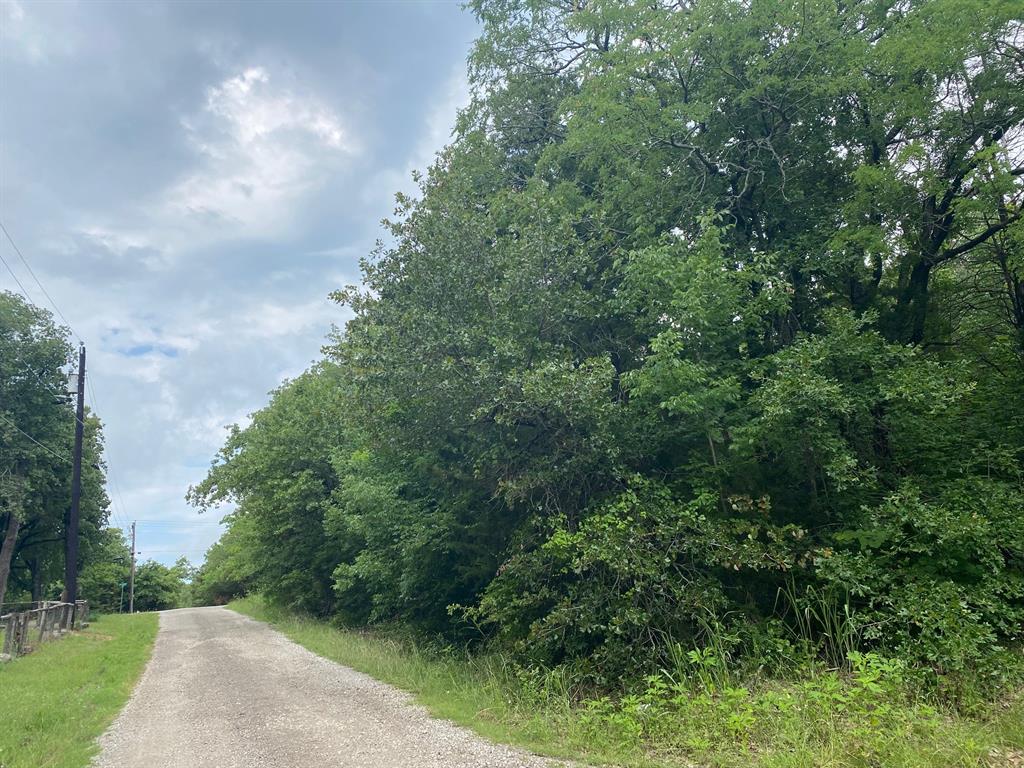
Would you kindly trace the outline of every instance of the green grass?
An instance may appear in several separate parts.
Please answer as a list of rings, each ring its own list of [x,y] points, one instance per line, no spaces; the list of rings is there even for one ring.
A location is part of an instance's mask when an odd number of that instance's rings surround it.
[[[272,624],[288,637],[325,658],[334,660],[408,691],[433,714],[470,727],[483,736],[555,757],[582,759],[590,763],[641,767],[792,768],[900,768],[1007,767],[1024,765],[1024,697],[1009,695],[970,718],[946,711],[911,692],[899,664],[867,655],[848,676],[821,670],[789,682],[760,681],[746,685],[705,674],[700,661],[685,675],[651,677],[642,689],[624,697],[586,701],[562,674],[523,671],[498,656],[471,656],[454,652],[442,653],[369,633],[339,630],[323,622],[290,615],[255,597],[232,602],[230,608]]]
[[[32,653],[0,666],[0,768],[79,768],[87,765],[96,751],[95,740],[111,722],[126,701],[148,658],[157,632],[157,614],[100,616],[85,630],[45,644]]]

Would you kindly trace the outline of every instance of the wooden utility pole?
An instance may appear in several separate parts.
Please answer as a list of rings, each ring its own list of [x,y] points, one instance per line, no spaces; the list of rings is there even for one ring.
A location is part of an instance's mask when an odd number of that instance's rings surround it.
[[[131,528],[131,560],[129,580],[129,613],[134,614],[134,589],[136,557],[136,523],[133,521]]]
[[[86,352],[84,344],[80,344],[79,363],[77,375],[77,396],[71,503],[65,534],[65,589],[67,602],[74,604],[77,599],[77,577],[79,538],[79,514],[81,491],[82,460],[84,431],[84,403]]]

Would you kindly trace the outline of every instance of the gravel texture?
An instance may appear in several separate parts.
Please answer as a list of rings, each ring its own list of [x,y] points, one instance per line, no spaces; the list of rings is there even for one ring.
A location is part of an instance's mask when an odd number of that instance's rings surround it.
[[[266,625],[221,607],[172,610],[160,614],[160,629],[152,657],[128,704],[100,740],[101,751],[93,765],[98,768],[327,768],[552,768],[556,763],[489,742],[448,721],[434,719],[403,692],[309,652]]]

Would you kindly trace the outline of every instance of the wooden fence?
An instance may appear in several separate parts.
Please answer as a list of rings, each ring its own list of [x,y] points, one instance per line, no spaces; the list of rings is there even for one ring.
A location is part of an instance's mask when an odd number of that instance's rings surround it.
[[[61,602],[44,602],[37,609],[0,616],[0,623],[5,627],[2,652],[0,652],[0,661],[7,661],[28,653],[46,641],[58,638],[71,631],[87,627],[88,609],[88,601],[78,601],[74,604]]]

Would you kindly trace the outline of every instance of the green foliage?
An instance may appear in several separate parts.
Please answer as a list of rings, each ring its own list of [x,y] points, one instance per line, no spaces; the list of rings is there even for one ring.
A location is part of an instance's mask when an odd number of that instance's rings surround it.
[[[128,592],[121,585],[128,584],[130,571],[131,551],[122,531],[116,528],[107,528],[101,533],[96,546],[98,551],[88,562],[80,575],[79,586],[82,597],[90,601],[90,610],[102,613],[117,613],[128,610]]]
[[[598,695],[580,687],[564,668],[523,667],[498,652],[472,654],[423,644],[382,632],[340,630],[318,620],[294,616],[255,596],[230,604],[233,609],[272,624],[293,640],[319,654],[407,690],[434,714],[467,726],[487,737],[520,745],[538,753],[598,764],[659,768],[690,766],[789,768],[861,768],[866,765],[939,768],[1011,765],[1024,746],[1024,703],[1019,698],[984,707],[971,717],[942,709],[918,695],[907,663],[872,653],[851,653],[849,671],[825,670],[811,664],[790,680],[743,679],[728,668],[729,638],[710,627],[707,645],[677,651],[673,665],[644,677],[619,695]]]
[[[1018,6],[989,0],[747,2],[706,0],[677,4],[479,0],[470,4],[484,26],[470,63],[475,99],[413,198],[400,197],[387,241],[363,262],[363,284],[333,294],[355,317],[332,337],[323,362],[280,389],[247,428],[234,430],[206,479],[189,496],[200,507],[235,501],[229,532],[197,577],[203,599],[216,601],[259,588],[274,602],[357,626],[390,624],[511,654],[523,668],[542,668],[614,694],[675,667],[714,692],[689,717],[709,717],[725,700],[734,736],[749,732],[763,693],[722,693],[737,670],[786,675],[824,663],[836,671],[819,679],[852,702],[872,691],[856,677],[877,661],[882,675],[969,704],[1018,681],[1024,587],[1024,276],[1020,136],[1024,122],[1024,69]],[[887,723],[905,736],[909,721]],[[634,705],[615,703],[616,718]]]
[[[135,576],[135,611],[156,611],[191,606],[193,601],[189,584],[193,576],[193,570],[185,558],[180,558],[174,566],[168,567],[155,561],[149,560],[137,566]]]
[[[209,562],[198,574],[200,596],[209,601],[223,600],[257,585],[280,602],[308,611],[325,612],[332,608],[331,576],[339,558],[324,533],[324,508],[338,482],[331,456],[343,443],[344,434],[339,423],[343,401],[330,366],[322,366],[281,387],[275,394],[272,406],[254,415],[252,424],[244,430],[234,427],[217,463],[205,481],[189,491],[189,498],[202,508],[230,500],[237,503],[229,536],[212,550]]]
[[[74,363],[67,329],[55,325],[50,314],[9,292],[0,292],[0,543],[12,533],[12,517],[17,523],[9,551],[9,562],[0,555],[0,603],[58,599],[62,590],[64,570],[63,545],[65,518],[70,504],[71,466],[75,420],[73,404],[67,393],[68,380],[65,369]],[[111,550],[107,528],[109,500],[106,495],[102,427],[96,415],[85,412],[80,525],[79,573],[85,574],[94,567],[112,566],[120,554]],[[82,585],[81,598],[107,601],[107,584],[94,581]],[[94,584],[101,592],[91,593]]]
[[[202,566],[196,570],[191,586],[194,602],[198,605],[220,605],[246,594],[255,582],[259,569],[252,555],[256,545],[252,540],[252,522],[248,517],[233,518],[228,530],[207,552]]]

